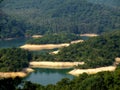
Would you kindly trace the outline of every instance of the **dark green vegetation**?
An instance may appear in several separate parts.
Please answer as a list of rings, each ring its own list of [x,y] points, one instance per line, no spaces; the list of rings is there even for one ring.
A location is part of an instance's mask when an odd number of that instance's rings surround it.
[[[100,33],[105,32],[116,29],[120,28],[120,16],[119,18],[120,13],[120,9],[118,8],[109,7],[101,4],[99,5],[100,4],[91,3],[85,0],[31,0],[27,1],[23,0],[15,1],[17,0],[4,0],[1,6],[4,11],[16,20],[20,20],[20,22],[19,22],[15,22],[20,24],[23,28],[13,25],[15,24],[10,24],[11,27],[15,26],[15,29],[11,29],[11,31],[10,31],[10,27],[2,28],[2,30],[3,30],[1,34],[3,38],[8,37],[14,37],[19,36],[19,33],[15,33],[15,35],[11,35],[12,33],[11,32],[16,32],[20,31],[22,35],[26,36],[27,35],[28,36],[32,34],[38,34],[53,33],[57,33],[62,31],[76,33],[76,34],[85,33]],[[21,24],[19,23],[22,22],[24,22],[24,26]],[[6,31],[6,35],[4,35],[4,31]],[[6,23],[6,20],[5,20],[1,22],[3,23],[5,21]]]
[[[19,77],[13,79],[13,78],[4,79],[0,79],[0,90],[17,90],[17,86],[22,82],[21,78],[17,78]]]
[[[116,57],[120,57],[120,30],[118,30],[113,32],[107,33],[106,33],[98,37],[95,37],[88,40],[82,43],[78,43],[78,44],[71,45],[68,47],[66,47],[62,49],[61,50],[58,54],[56,59],[60,60],[61,61],[84,61],[86,64],[81,67],[84,68],[88,68],[92,67],[91,68],[103,66],[112,65],[115,60]]]
[[[27,41],[28,44],[55,44],[66,43],[70,43],[72,41],[80,39],[80,36],[78,35],[73,34],[69,33],[64,33],[66,32],[62,33],[54,34],[49,34],[42,36],[44,37],[39,38],[35,39],[37,38],[33,38]]]
[[[2,11],[0,9],[0,39],[9,38],[16,38],[25,37],[25,31],[26,29],[24,23],[18,20],[16,20],[11,17],[7,15]]]
[[[114,7],[116,8],[120,8],[120,0],[86,0],[93,3],[101,4]]]
[[[29,61],[30,61],[32,57],[30,53],[29,51],[28,53],[28,51],[17,48],[8,48],[6,49],[0,49],[0,70],[1,72],[16,71],[21,71],[23,68],[28,67],[29,63]]]
[[[10,89],[10,84],[13,89],[11,89],[12,90],[120,90],[120,69],[119,67],[113,72],[101,72],[94,75],[83,74],[78,77],[76,77],[72,80],[70,80],[67,78],[65,78],[58,82],[54,85],[50,84],[51,85],[43,86],[38,84],[32,83],[28,81],[29,82],[24,82],[22,83],[23,87],[23,88],[18,87],[20,88],[14,89],[17,87],[17,83],[19,83],[22,81],[18,78],[16,78],[14,82],[12,79],[4,79],[0,80],[0,88],[3,90],[11,90]],[[6,87],[7,86],[9,87]]]

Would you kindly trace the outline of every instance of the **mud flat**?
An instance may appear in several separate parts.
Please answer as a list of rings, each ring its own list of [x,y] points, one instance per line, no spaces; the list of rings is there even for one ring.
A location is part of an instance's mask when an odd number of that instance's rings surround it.
[[[69,72],[69,74],[73,75],[78,76],[81,74],[85,73],[90,74],[95,74],[99,72],[108,71],[114,71],[116,68],[116,66],[106,66],[108,67],[103,67],[91,69],[75,69]]]
[[[31,62],[30,63],[30,67],[36,67],[49,68],[71,68],[78,65],[83,65],[85,63],[83,62],[54,62],[46,61],[42,61],[38,62],[35,61]]]
[[[93,37],[100,36],[97,34],[91,33],[93,34],[80,34],[80,36],[82,36]]]
[[[22,77],[22,78],[25,77],[30,73],[34,71],[33,69],[29,68],[24,68],[26,69],[22,69],[24,70],[20,72],[0,72],[0,78],[9,78]]]

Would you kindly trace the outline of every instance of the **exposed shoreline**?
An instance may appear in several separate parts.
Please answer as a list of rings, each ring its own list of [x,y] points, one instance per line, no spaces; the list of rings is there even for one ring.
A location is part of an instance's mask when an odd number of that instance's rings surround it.
[[[57,48],[66,47],[70,45],[67,43],[64,44],[48,44],[38,45],[26,44],[20,47],[20,48],[32,51],[34,51],[46,49],[52,49]]]
[[[116,66],[105,66],[107,67],[102,67],[90,69],[75,69],[69,72],[68,73],[75,76],[79,76],[79,75],[84,73],[91,74],[95,74],[99,72],[108,71],[114,71],[116,68]]]
[[[84,34],[80,34],[80,36],[94,37],[99,36],[98,34],[93,33],[89,34],[91,33],[88,33]]]
[[[41,50],[48,49],[60,48],[69,46],[71,44],[78,43],[82,42],[81,43],[85,41],[83,40],[74,40],[76,41],[72,41],[69,43],[55,44],[38,44],[40,45],[34,44],[27,44],[20,46],[20,48],[28,50],[33,51]]]
[[[17,72],[0,72],[0,78],[10,78],[21,77],[21,78],[25,77],[30,73],[34,71],[34,70],[30,68],[27,68],[23,69],[23,71]]]
[[[41,35],[33,35],[32,38],[40,38],[44,36]]]
[[[46,61],[42,61],[38,62],[35,61],[31,62],[30,63],[30,67],[33,68],[37,67],[40,68],[38,67],[43,68],[59,68],[57,69],[62,68],[60,69],[65,68],[71,68],[78,65],[83,65],[85,63],[83,62],[56,62]]]

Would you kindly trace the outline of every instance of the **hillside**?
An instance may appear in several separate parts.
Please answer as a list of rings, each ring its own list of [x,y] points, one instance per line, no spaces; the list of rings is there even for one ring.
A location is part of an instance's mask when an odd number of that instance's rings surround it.
[[[90,39],[82,43],[78,43],[78,44],[71,45],[68,47],[66,47],[60,50],[60,51],[56,57],[57,57],[56,60],[65,61],[84,61],[86,64],[82,66],[79,67],[82,68],[93,68],[97,67],[104,66],[112,65],[115,60],[116,57],[120,57],[120,30],[119,30],[112,32],[103,34],[103,35],[96,37]]]
[[[72,41],[81,39],[80,38],[80,36],[78,35],[73,34],[69,33],[67,33],[63,32],[65,33],[52,34],[44,35],[43,37],[39,38],[33,38],[27,41],[27,44],[55,44],[66,43],[70,43]]]
[[[37,55],[36,54],[33,58],[33,60],[40,61],[66,61],[64,62],[68,61],[72,61],[70,62],[77,61],[82,61],[86,63],[82,66],[78,66],[77,68],[93,68],[106,66],[113,65],[114,62],[116,57],[120,57],[120,30],[115,30],[117,31],[108,32],[110,33],[105,33],[97,37],[94,37],[87,40],[81,43],[73,44],[67,47],[61,48],[58,53],[59,54],[53,55],[52,55],[47,52],[41,53]]]
[[[8,38],[12,38],[25,37],[25,29],[26,31],[24,23],[13,18],[7,15],[2,11],[0,9],[0,39]]]
[[[30,52],[17,48],[9,48],[5,49],[0,49],[0,72],[13,72],[22,71],[24,67],[25,68],[29,66],[29,61],[30,61],[32,57]]]
[[[120,0],[87,0],[90,2],[99,4],[103,4],[107,6],[118,8],[120,8]]]
[[[2,8],[4,12],[18,20],[23,20],[25,25],[26,25],[25,32],[25,34],[29,35],[34,34],[56,33],[57,33],[62,31],[76,33],[76,34],[85,33],[99,33],[106,32],[112,30],[119,29],[120,27],[120,19],[119,14],[120,16],[119,8],[108,7],[104,5],[100,4],[91,3],[85,0],[73,0],[75,1],[69,0],[31,0],[27,1],[23,0],[15,1],[17,0],[4,0],[1,5]]]

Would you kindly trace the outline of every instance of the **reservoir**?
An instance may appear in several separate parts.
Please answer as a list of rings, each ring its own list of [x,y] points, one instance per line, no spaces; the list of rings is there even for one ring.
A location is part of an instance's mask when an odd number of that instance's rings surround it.
[[[69,74],[66,74],[71,70],[73,69],[55,69],[41,68],[35,68],[34,70],[36,71],[33,72],[25,78],[24,79],[24,80],[34,82],[32,83],[37,83],[42,85],[55,84],[62,79],[65,78],[73,79],[75,77]]]
[[[55,84],[59,81],[64,78],[67,78],[72,79],[74,76],[67,74],[71,69],[55,69],[41,68],[34,68],[35,71],[30,74],[26,77],[25,76],[24,80],[34,82],[32,83],[37,83],[42,85]],[[5,48],[18,47],[25,44],[26,40],[25,38],[19,38],[21,39],[6,40],[0,40],[0,48]]]

